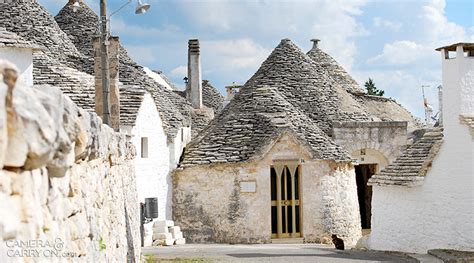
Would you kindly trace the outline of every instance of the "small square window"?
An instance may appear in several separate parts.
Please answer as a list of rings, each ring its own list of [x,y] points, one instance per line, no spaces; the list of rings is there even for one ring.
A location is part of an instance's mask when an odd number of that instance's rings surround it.
[[[141,140],[141,158],[148,158],[148,137],[142,137]]]

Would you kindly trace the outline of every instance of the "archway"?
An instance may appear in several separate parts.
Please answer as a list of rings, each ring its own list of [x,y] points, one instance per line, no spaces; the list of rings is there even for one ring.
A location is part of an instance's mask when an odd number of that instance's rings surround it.
[[[351,153],[351,157],[358,160],[355,166],[355,172],[357,187],[359,205],[361,220],[361,226],[363,230],[363,234],[367,234],[370,233],[371,223],[371,216],[372,186],[368,186],[368,181],[372,175],[384,168],[388,163],[388,159],[380,152],[376,150],[372,149],[359,149]]]

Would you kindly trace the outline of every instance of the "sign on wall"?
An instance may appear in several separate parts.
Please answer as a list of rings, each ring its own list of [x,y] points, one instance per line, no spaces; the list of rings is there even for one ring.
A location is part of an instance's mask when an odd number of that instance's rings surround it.
[[[256,181],[243,181],[241,182],[240,183],[240,191],[243,193],[255,193],[256,191]]]

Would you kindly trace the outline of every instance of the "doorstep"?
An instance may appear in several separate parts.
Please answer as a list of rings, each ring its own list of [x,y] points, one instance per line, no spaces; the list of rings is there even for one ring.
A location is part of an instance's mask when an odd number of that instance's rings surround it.
[[[304,242],[304,238],[300,237],[302,238],[287,238],[271,239],[271,243],[274,244],[303,244]]]

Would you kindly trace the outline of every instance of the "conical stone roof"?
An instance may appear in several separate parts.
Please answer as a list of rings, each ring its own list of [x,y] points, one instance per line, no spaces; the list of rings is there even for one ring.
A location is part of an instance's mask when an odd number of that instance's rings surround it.
[[[327,70],[327,74],[332,78],[339,84],[348,92],[354,94],[364,94],[365,92],[359,85],[347,72],[335,59],[328,54],[322,51],[318,46],[319,40],[315,39],[311,41],[314,42],[312,49],[306,54],[313,59],[316,64],[323,68]]]
[[[367,95],[364,90],[360,88],[358,84],[333,57],[321,50],[318,45],[319,40],[313,38],[313,47],[307,54],[315,63],[319,67],[326,70],[322,71],[322,72],[331,78],[337,83],[344,88],[359,105],[364,112],[369,115],[371,121],[408,121],[408,129],[411,131],[421,127],[420,122],[407,110],[393,99],[384,97]]]
[[[58,87],[82,108],[90,110],[94,108],[94,102],[93,98],[94,90],[94,81],[93,77],[81,71],[85,58],[75,47],[69,38],[59,27],[52,16],[35,0],[14,0],[10,1],[0,1],[0,24],[9,31],[13,32],[27,41],[42,49],[33,53],[33,79],[35,85],[52,85]]]
[[[223,107],[224,97],[208,80],[203,80],[202,83],[202,94],[203,104],[208,107],[214,109],[214,113],[217,114],[221,111]]]
[[[284,133],[292,134],[312,152],[314,159],[320,159],[340,161],[350,161],[348,154],[339,146],[334,143],[328,135],[332,132],[332,121],[363,121],[368,120],[367,116],[359,110],[359,105],[353,100],[351,96],[330,78],[318,71],[322,70],[306,55],[288,39],[283,39],[258,70],[228,105],[197,138],[189,146],[182,161],[183,166],[244,161],[262,156],[269,145]]]
[[[303,111],[308,117],[316,122],[320,128],[329,135],[331,134],[333,121],[369,121],[370,119],[359,104],[339,85],[331,78],[326,73],[325,69],[318,66],[311,58],[306,55],[293,43],[289,39],[284,39],[274,50],[268,58],[263,63],[259,69],[246,84],[245,86],[266,86],[275,87],[282,96],[293,105]]]
[[[163,122],[164,129],[169,138],[174,138],[180,127],[185,127],[191,125],[192,116],[194,113],[189,102],[173,92],[167,89],[148,76],[141,66],[131,59],[123,46],[120,46],[119,57],[119,80],[126,88],[131,86],[150,93],[154,99]],[[93,10],[89,7],[84,2],[80,1],[81,8],[74,12],[71,7],[71,3],[66,4],[60,11],[55,18],[57,22],[63,31],[70,35],[79,51],[87,57],[91,63],[87,64],[86,71],[93,75],[93,57],[92,38],[97,35],[98,21],[98,17]]]

